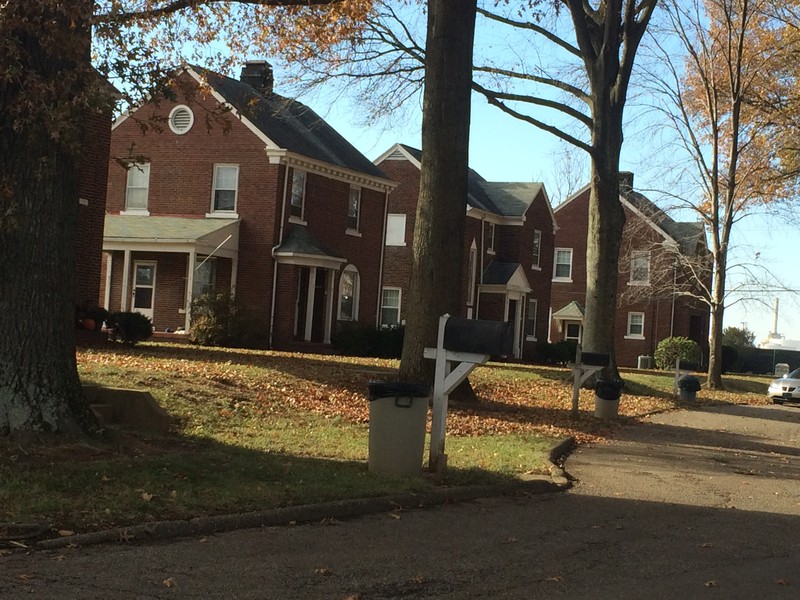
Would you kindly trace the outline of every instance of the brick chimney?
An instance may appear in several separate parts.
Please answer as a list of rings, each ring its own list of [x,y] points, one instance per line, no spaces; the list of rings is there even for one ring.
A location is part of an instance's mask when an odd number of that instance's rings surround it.
[[[622,187],[627,187],[633,189],[634,176],[634,172],[624,171],[620,171],[619,176],[619,185]]]
[[[241,71],[240,81],[249,85],[264,96],[270,96],[273,92],[273,85],[274,81],[272,68],[268,61],[260,60],[246,62]]]

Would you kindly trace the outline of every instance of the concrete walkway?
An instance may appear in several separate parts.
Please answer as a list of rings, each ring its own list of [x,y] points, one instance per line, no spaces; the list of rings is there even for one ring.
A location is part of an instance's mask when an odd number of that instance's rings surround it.
[[[717,598],[722,599],[797,598],[800,590],[800,476],[800,408],[767,406],[763,407],[722,407],[657,415],[644,424],[625,429],[616,443],[579,448],[566,462],[567,471],[576,479],[573,489],[565,493],[496,498],[305,525],[260,528],[145,545],[117,544],[0,557],[0,598],[75,599],[203,598],[376,600],[450,598],[454,599],[581,598],[596,600]]]

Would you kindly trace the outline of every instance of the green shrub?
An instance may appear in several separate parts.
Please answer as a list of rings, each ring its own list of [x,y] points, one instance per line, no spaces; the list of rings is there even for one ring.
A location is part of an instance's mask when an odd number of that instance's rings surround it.
[[[401,358],[404,335],[404,327],[382,328],[356,323],[346,323],[341,325],[331,338],[331,344],[338,352],[344,355],[383,358]]]
[[[235,347],[244,348],[266,348],[269,344],[269,331],[266,322],[249,315],[231,293],[216,293],[212,292],[195,297],[191,305],[190,339],[195,343],[205,346]]]
[[[138,312],[116,312],[109,315],[106,321],[109,332],[110,339],[132,345],[136,343],[151,338],[153,331],[153,327],[149,318]]]
[[[663,339],[658,343],[654,356],[657,369],[666,370],[674,369],[677,359],[679,358],[686,361],[699,362],[700,358],[700,350],[698,344],[689,338],[677,336]]]

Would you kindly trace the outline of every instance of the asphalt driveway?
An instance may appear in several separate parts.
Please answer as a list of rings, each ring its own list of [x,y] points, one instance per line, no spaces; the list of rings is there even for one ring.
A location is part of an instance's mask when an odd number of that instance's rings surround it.
[[[579,448],[566,462],[567,472],[576,479],[570,492],[499,498],[365,516],[341,522],[322,521],[306,525],[261,528],[153,544],[116,544],[0,557],[0,597],[103,599],[134,598],[275,598],[363,600],[449,598],[542,598],[633,599],[718,598],[722,599],[797,598],[800,587],[800,466],[800,408],[768,406],[760,407],[721,407],[656,415],[643,424],[624,429],[616,443]]]

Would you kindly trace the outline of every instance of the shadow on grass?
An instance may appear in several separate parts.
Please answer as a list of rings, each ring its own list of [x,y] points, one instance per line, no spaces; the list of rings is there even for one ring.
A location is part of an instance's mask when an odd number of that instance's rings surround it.
[[[514,477],[479,469],[450,469],[444,479],[437,480],[421,471],[419,476],[405,477],[374,474],[368,470],[366,461],[339,460],[252,449],[205,439],[193,439],[178,435],[146,437],[130,431],[114,430],[106,441],[77,442],[54,437],[22,447],[1,439],[0,478],[0,523],[45,523],[54,528],[87,531],[124,526],[162,519],[186,519],[194,517],[267,510],[280,507],[408,493],[424,493],[440,486],[481,484],[503,486],[518,481]]]

